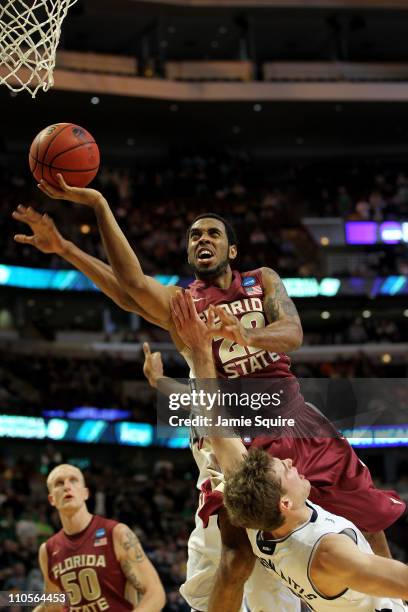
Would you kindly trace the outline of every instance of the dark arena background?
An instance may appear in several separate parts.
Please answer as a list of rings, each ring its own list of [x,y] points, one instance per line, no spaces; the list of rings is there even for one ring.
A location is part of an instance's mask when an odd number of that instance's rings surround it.
[[[45,479],[51,468],[60,462],[72,462],[83,470],[91,491],[90,511],[123,521],[138,534],[167,591],[166,611],[185,612],[190,609],[177,591],[185,576],[188,540],[198,499],[197,471],[185,437],[166,439],[156,436],[155,394],[142,375],[144,340],[162,352],[166,374],[185,378],[189,372],[165,331],[116,306],[61,258],[12,241],[14,234],[25,231],[10,215],[18,204],[30,205],[53,218],[61,233],[91,255],[106,259],[92,210],[48,198],[38,190],[28,167],[28,148],[38,131],[55,122],[75,122],[93,133],[101,151],[101,167],[92,187],[102,191],[146,271],[165,284],[188,285],[193,275],[186,262],[185,231],[194,216],[211,209],[234,223],[239,237],[239,270],[270,266],[280,274],[299,311],[304,330],[304,345],[292,355],[294,373],[302,378],[348,379],[405,379],[408,372],[408,4],[401,0],[303,0],[169,0],[165,2],[121,0],[81,0],[71,8],[62,28],[53,89],[35,96],[1,87],[0,180],[1,231],[0,236],[0,591],[42,591],[43,585],[37,559],[39,545],[60,528],[57,515],[48,504]],[[408,400],[403,391],[396,396],[395,413],[361,435],[351,429],[347,432],[359,456],[369,467],[378,488],[394,489],[408,501]],[[394,559],[408,561],[408,531],[404,517],[387,532]]]

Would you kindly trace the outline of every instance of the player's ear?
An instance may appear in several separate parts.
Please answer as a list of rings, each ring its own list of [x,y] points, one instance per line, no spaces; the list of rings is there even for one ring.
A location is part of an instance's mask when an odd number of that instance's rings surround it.
[[[55,507],[55,505],[54,498],[52,494],[50,494],[46,497],[48,497],[48,500],[51,506]]]
[[[86,502],[88,500],[90,495],[89,490],[86,486],[85,489],[85,494],[84,498]]]
[[[235,245],[230,245],[229,248],[229,258],[230,260],[234,260],[237,256],[237,246]]]
[[[279,505],[280,510],[281,512],[285,517],[292,508],[293,504],[292,500],[286,495],[283,495],[280,500]]]

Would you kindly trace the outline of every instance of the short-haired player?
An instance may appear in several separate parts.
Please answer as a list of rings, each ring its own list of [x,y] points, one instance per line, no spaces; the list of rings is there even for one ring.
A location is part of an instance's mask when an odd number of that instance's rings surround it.
[[[86,503],[89,493],[83,474],[75,465],[62,464],[55,467],[49,474],[47,480],[49,502],[57,510],[63,528],[41,545],[39,552],[39,561],[45,583],[45,591],[49,593],[62,592],[68,595],[69,602],[67,606],[39,605],[34,612],[50,610],[76,612],[92,612],[110,610],[114,612],[158,612],[165,606],[165,594],[157,572],[145,554],[138,538],[127,525],[92,514],[88,511]]]

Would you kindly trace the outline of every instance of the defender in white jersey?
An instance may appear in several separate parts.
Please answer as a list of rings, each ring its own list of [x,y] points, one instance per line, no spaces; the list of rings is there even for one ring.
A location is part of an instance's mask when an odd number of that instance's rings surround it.
[[[210,436],[210,443],[225,479],[225,485],[221,484],[227,516],[220,515],[221,522],[230,521],[228,538],[223,540],[223,551],[209,605],[208,612],[236,612],[240,610],[245,583],[256,562],[265,568],[264,579],[266,585],[270,579],[278,579],[315,612],[329,612],[333,610],[358,610],[362,612],[402,612],[408,610],[401,599],[408,599],[408,566],[394,560],[375,555],[362,534],[351,522],[308,502],[310,483],[303,475],[299,474],[291,459],[279,459],[271,456],[261,449],[252,449],[248,452],[240,439]],[[195,373],[199,379],[217,378],[211,346],[196,314],[192,313],[178,318],[176,330],[191,349]],[[223,578],[229,559],[229,549],[240,548],[244,557],[248,558],[248,551],[252,553],[253,564],[248,564],[247,570],[226,584]]]
[[[324,538],[333,534],[348,537],[361,553],[373,555],[371,548],[360,531],[349,521],[326,511],[321,507],[306,501],[309,516],[308,520],[286,536],[278,539],[261,530],[248,529],[247,534],[254,553],[263,567],[275,577],[277,576],[301,599],[309,606],[312,611],[327,612],[338,610],[358,610],[362,612],[387,611],[385,610],[401,611],[406,609],[401,600],[373,596],[348,588],[330,597],[322,593],[313,580],[313,576],[317,574],[321,556],[328,553],[319,551],[319,547],[324,545]],[[355,555],[354,546],[346,547],[350,549],[351,557]]]
[[[297,470],[290,459],[284,460],[273,458],[259,448],[247,452],[240,439],[211,438],[221,468],[225,474],[224,501],[231,522],[238,527],[245,527],[249,542],[241,542],[242,550],[249,545],[258,562],[267,570],[263,580],[276,577],[315,612],[330,612],[338,610],[368,612],[402,612],[407,610],[402,600],[408,598],[408,567],[400,562],[375,555],[366,539],[353,523],[329,512],[307,500],[311,485]],[[220,585],[216,584],[210,612],[222,609],[223,594]],[[229,612],[240,609],[229,606]],[[222,584],[222,589],[229,588]]]

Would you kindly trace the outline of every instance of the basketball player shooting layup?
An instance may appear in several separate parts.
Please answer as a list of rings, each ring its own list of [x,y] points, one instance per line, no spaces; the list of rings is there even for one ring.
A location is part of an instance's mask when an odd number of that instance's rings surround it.
[[[291,400],[300,409],[308,410],[290,367],[290,360],[285,353],[299,347],[302,340],[302,328],[295,306],[288,296],[280,278],[272,269],[265,268],[243,273],[231,270],[231,264],[237,255],[237,242],[232,227],[218,215],[206,214],[197,218],[188,230],[187,256],[197,278],[190,288],[195,307],[201,318],[206,321],[210,305],[215,306],[217,318],[214,323],[213,353],[218,376],[226,378],[247,376],[287,380],[292,390]],[[91,207],[94,211],[111,267],[88,255],[60,235],[51,219],[23,206],[18,207],[13,216],[31,227],[33,235],[16,235],[15,240],[20,243],[31,244],[44,252],[57,253],[85,274],[119,305],[168,330],[179,350],[191,365],[190,351],[177,333],[172,317],[183,307],[177,286],[165,287],[144,273],[137,258],[116,221],[105,198],[97,190],[68,187],[60,177],[61,189],[56,189],[45,183],[40,184],[40,189],[51,198],[68,200]],[[312,501],[351,520],[367,533],[374,550],[379,554],[390,555],[382,530],[394,522],[404,511],[405,505],[395,493],[375,490],[368,469],[363,466],[346,440],[336,437],[321,439],[291,438],[274,438],[263,436],[252,443],[281,458],[291,457],[303,462],[312,484]],[[200,519],[190,539],[187,583],[183,586],[183,595],[194,609],[207,611],[208,599],[221,546],[216,520],[210,523],[211,529],[203,530]],[[201,471],[199,482],[200,487],[208,480],[212,449],[208,442],[201,444],[195,439],[192,450]],[[230,566],[232,573],[240,571],[241,558],[238,554]],[[254,588],[255,597],[259,597],[259,590]],[[258,609],[266,608],[262,602]]]
[[[408,567],[402,563],[375,555],[363,535],[353,523],[308,501],[311,488],[310,482],[298,471],[290,459],[278,459],[259,449],[252,449],[248,452],[239,438],[210,437],[218,463],[225,477],[225,484],[221,482],[226,512],[220,519],[224,522],[223,537],[223,556],[210,601],[209,612],[239,612],[245,580],[252,573],[250,564],[246,575],[242,575],[227,583],[223,579],[224,574],[222,566],[228,564],[228,549],[239,550],[243,556],[252,558],[252,568],[257,560],[267,571],[264,575],[264,581],[278,578],[315,612],[329,612],[335,610],[370,612],[401,612],[407,609],[401,599],[408,599]],[[205,380],[217,377],[211,344],[205,325],[186,296],[184,300],[184,308],[175,318],[178,334],[191,349],[194,368],[197,378]]]
[[[74,465],[62,464],[53,469],[47,477],[50,504],[57,509],[62,525],[62,529],[41,546],[39,552],[40,565],[45,581],[45,589],[46,593],[63,592],[69,596],[69,606],[38,605],[33,612],[60,612],[65,609],[74,612],[92,612],[108,610],[115,612],[124,612],[132,610],[139,612],[158,612],[165,606],[165,594],[159,578],[155,569],[147,558],[137,537],[126,525],[89,513],[86,504],[89,494],[82,472]]]

